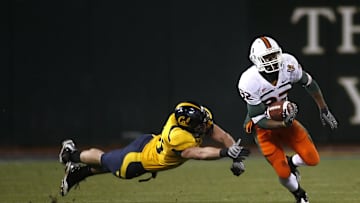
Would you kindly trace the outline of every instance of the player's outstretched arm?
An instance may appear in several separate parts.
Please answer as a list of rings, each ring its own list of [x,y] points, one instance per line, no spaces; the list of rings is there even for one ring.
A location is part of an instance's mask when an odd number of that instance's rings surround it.
[[[213,139],[218,142],[223,144],[226,147],[220,150],[220,156],[225,157],[229,157],[235,159],[240,158],[238,157],[242,155],[240,154],[245,154],[245,156],[248,156],[250,152],[249,149],[245,148],[242,146],[240,146],[240,140],[242,139],[238,139],[236,143],[233,138],[233,137],[219,126],[215,124],[214,125],[213,130],[211,135],[212,139]]]
[[[212,139],[218,142],[223,144],[225,147],[229,147],[235,144],[235,141],[231,135],[221,128],[221,127],[214,123],[213,130],[211,136]]]
[[[238,158],[244,159],[249,156],[250,152],[250,150],[241,146],[237,143],[225,148],[210,147],[212,146],[202,147],[194,147],[188,148],[182,151],[181,153],[181,157],[184,158],[189,159],[206,160],[210,160],[217,159],[225,157],[228,157],[234,159],[240,159]]]
[[[210,146],[208,147],[194,147],[188,148],[183,151],[182,150],[181,157],[184,158],[188,159],[205,160],[215,160],[223,157],[220,156],[220,148],[210,147]]]
[[[312,97],[313,99],[316,103],[320,112],[320,119],[323,125],[328,125],[332,129],[336,129],[338,125],[338,123],[336,119],[330,111],[326,103],[321,90],[319,86],[315,80],[307,73],[303,71],[303,76],[300,81],[303,85],[303,86]]]

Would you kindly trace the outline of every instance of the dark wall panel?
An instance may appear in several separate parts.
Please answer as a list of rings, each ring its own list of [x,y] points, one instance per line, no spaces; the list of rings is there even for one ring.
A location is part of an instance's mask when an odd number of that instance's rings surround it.
[[[331,109],[340,121],[340,127],[335,133],[321,127],[316,105],[301,87],[296,87],[289,98],[297,102],[300,108],[298,117],[309,130],[317,143],[342,142],[359,142],[360,137],[356,136],[360,123],[356,119],[359,72],[358,52],[346,53],[337,50],[347,36],[353,36],[352,44],[357,48],[360,43],[357,31],[350,35],[344,31],[344,15],[350,14],[358,1],[347,1],[347,5],[324,1],[188,1],[101,1],[79,1],[63,2],[41,1],[14,1],[7,4],[6,22],[2,34],[5,46],[1,48],[5,58],[1,72],[1,132],[3,145],[58,145],[63,138],[71,137],[85,144],[108,144],[133,137],[142,132],[159,132],[168,114],[179,100],[196,100],[209,106],[215,115],[215,120],[236,137],[242,136],[249,144],[252,138],[243,134],[242,125],[246,111],[245,106],[237,91],[237,84],[240,74],[249,66],[248,49],[255,37],[264,34],[273,36],[286,52],[296,55],[303,66],[320,84]],[[309,18],[305,15],[296,18],[296,12],[311,9],[318,12],[317,34],[309,37]],[[309,53],[303,52],[313,37],[319,40],[317,46],[323,48],[324,53]],[[352,14],[354,26],[360,24],[356,8]]]

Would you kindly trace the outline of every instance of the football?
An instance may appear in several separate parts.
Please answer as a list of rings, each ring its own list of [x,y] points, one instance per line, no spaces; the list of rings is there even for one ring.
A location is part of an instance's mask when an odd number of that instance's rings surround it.
[[[293,106],[292,106],[290,101],[278,101],[272,103],[267,107],[266,114],[267,118],[278,121],[282,121],[286,116],[287,113],[291,111],[292,111]]]

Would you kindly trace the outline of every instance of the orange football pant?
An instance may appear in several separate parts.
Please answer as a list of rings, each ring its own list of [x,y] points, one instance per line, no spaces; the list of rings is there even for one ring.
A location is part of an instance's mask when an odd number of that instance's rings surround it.
[[[256,133],[256,141],[258,145],[260,150],[267,160],[272,166],[280,178],[288,178],[290,175],[290,168],[288,165],[284,148],[286,146],[290,148],[296,152],[303,160],[306,164],[310,166],[314,166],[318,164],[320,160],[319,154],[306,129],[296,119],[291,126],[286,128],[270,129],[263,129],[255,125]]]

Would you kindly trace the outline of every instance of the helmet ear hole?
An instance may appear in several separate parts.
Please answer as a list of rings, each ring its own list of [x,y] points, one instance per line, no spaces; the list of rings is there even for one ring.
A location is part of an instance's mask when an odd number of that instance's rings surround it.
[[[250,59],[254,64],[255,62],[255,58],[257,58],[253,55],[250,55]]]

